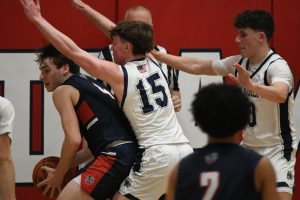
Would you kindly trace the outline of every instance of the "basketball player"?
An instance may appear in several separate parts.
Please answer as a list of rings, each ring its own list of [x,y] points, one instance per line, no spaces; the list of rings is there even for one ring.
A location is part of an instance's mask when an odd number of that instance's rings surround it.
[[[14,107],[9,100],[5,98],[0,96],[0,200],[15,200],[15,173],[14,166],[11,149],[11,144],[12,136],[11,136],[13,129],[13,122],[15,115]]]
[[[171,92],[171,96],[175,111],[176,112],[180,111],[181,107],[181,97],[178,84],[178,77],[179,71],[172,68],[163,63],[159,62],[163,71],[167,77],[169,88]],[[101,30],[106,26],[101,23],[109,23],[111,28],[116,25],[108,19],[100,13],[99,13],[82,1],[80,0],[72,0],[73,6],[80,11],[94,24]],[[146,8],[142,6],[135,6],[128,9],[125,14],[124,20],[129,21],[138,20],[143,21],[153,26],[151,12]],[[104,48],[100,51],[99,58],[110,61],[114,61],[112,51],[112,44]],[[163,47],[155,44],[154,48],[159,51],[166,53],[166,49]],[[111,35],[106,35],[109,37]]]
[[[233,86],[222,84],[211,84],[201,89],[196,96],[192,104],[192,112],[195,120],[202,130],[208,134],[208,144],[182,160],[174,169],[170,177],[167,195],[167,199],[186,200],[194,199],[217,200],[252,200],[256,199],[269,200],[278,200],[279,197],[276,191],[275,172],[268,158],[264,157],[253,151],[242,147],[236,143],[236,134],[245,127],[249,120],[250,112],[250,102],[247,97],[238,86]]]
[[[106,82],[111,86],[120,105],[130,122],[135,132],[140,148],[140,154],[128,177],[122,184],[120,188],[120,194],[116,195],[116,199],[132,199],[155,200],[160,198],[166,191],[168,177],[171,170],[178,161],[193,151],[176,118],[166,79],[160,67],[157,63],[146,56],[146,53],[153,49],[153,36],[152,27],[147,23],[140,21],[126,21],[115,26],[111,32],[111,37],[113,41],[112,47],[115,63],[98,59],[87,52],[81,49],[69,38],[57,30],[42,17],[40,11],[39,1],[27,0],[21,0],[24,11],[29,20],[34,23],[48,41],[68,57],[76,62],[87,72],[97,78]]]
[[[120,109],[114,97],[105,88],[101,83],[88,76],[79,73],[79,67],[69,59],[64,56],[51,45],[49,45],[41,49],[37,57],[40,71],[40,80],[42,80],[48,92],[53,92],[53,102],[60,116],[65,135],[61,151],[60,160],[55,170],[45,167],[48,173],[47,179],[38,184],[38,187],[46,185],[43,195],[50,191],[52,197],[56,189],[60,191],[64,176],[70,167],[92,160],[84,168],[80,169],[80,173],[66,185],[59,195],[57,199],[103,199],[112,198],[115,193],[119,188],[123,180],[127,177],[136,157],[136,152],[137,148],[134,135],[129,123],[124,114]],[[78,151],[83,142],[83,137],[86,142],[87,146],[84,145],[82,150]]]
[[[269,157],[275,169],[277,180],[277,190],[280,192],[281,200],[288,200],[292,199],[294,183],[294,173],[296,145],[295,129],[293,125],[293,107],[294,97],[293,92],[294,82],[292,73],[286,61],[281,57],[270,49],[269,44],[271,38],[274,31],[274,25],[273,18],[270,13],[262,10],[247,10],[236,16],[234,24],[238,31],[236,42],[240,50],[240,54],[216,61],[174,56],[153,51],[154,57],[169,65],[181,70],[194,74],[219,75],[224,76],[229,74],[244,90],[252,102],[252,107],[250,120],[243,134],[243,145],[248,148],[252,149],[265,156]]]

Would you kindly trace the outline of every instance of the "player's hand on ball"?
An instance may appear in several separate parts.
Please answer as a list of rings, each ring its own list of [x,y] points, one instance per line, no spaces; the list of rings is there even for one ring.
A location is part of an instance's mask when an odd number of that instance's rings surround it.
[[[60,192],[62,187],[63,177],[56,175],[54,175],[55,171],[55,169],[47,166],[43,166],[41,169],[47,172],[47,178],[43,181],[37,184],[37,188],[44,187],[43,194],[45,196],[47,196],[51,198],[56,197]]]

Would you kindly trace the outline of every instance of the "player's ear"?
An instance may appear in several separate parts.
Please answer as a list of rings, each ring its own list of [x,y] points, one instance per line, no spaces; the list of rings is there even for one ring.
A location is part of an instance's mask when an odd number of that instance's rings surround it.
[[[126,42],[125,44],[125,48],[126,52],[132,52],[133,46],[130,42]]]
[[[264,32],[259,32],[259,39],[262,40],[267,40],[266,36]]]
[[[63,73],[64,75],[68,75],[70,72],[70,66],[68,64],[64,64],[62,68],[63,68]]]

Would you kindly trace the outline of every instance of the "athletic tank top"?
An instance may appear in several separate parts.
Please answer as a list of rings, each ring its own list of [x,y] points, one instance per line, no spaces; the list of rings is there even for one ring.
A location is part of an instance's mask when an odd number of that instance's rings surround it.
[[[126,117],[119,107],[118,104],[114,98],[105,88],[102,84],[92,78],[87,76],[83,74],[76,74],[68,78],[64,83],[64,85],[71,85],[79,91],[80,95],[78,102],[74,107],[77,115],[80,127],[81,133],[87,141],[89,147],[93,154],[93,155],[97,155],[110,143],[115,140],[126,140],[135,141],[135,137],[131,127]]]
[[[183,159],[179,164],[176,189],[176,200],[197,200],[201,199],[218,200],[250,200],[259,199],[259,195],[255,188],[254,177],[256,167],[262,156],[250,150],[244,148],[236,144],[210,144],[200,149],[198,149],[192,154]]]
[[[295,129],[293,126],[293,110],[294,100],[293,87],[290,91],[286,100],[284,103],[278,103],[270,101],[249,90],[243,89],[250,99],[252,103],[251,108],[251,113],[250,122],[248,123],[248,127],[244,130],[243,139],[243,143],[248,146],[255,147],[262,147],[283,144],[285,151],[292,151],[292,144],[295,139]],[[253,82],[263,85],[269,85],[268,78],[268,71],[272,70],[272,63],[277,62],[279,60],[283,60],[278,54],[270,53],[266,59],[262,63],[255,71],[250,71],[250,77]],[[246,67],[248,70],[249,62],[247,58],[240,60],[241,65]]]
[[[140,145],[145,148],[153,145],[164,144],[185,143],[189,142],[184,135],[182,129],[177,120],[174,110],[168,85],[166,78],[159,65],[154,61],[149,58],[146,58],[141,60],[134,60],[121,67],[124,74],[124,92],[121,107],[129,120],[133,128]]]

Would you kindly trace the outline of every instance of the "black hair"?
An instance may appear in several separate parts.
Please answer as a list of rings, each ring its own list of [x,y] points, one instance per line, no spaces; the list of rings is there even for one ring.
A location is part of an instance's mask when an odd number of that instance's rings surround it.
[[[192,113],[196,122],[204,132],[205,132],[209,135],[216,137],[225,137],[233,135],[238,131],[243,129],[249,121],[250,113],[250,102],[248,98],[239,87],[234,85],[218,84],[211,84],[205,87],[204,87],[195,95],[195,99],[192,103]]]
[[[151,25],[141,21],[123,21],[113,28],[111,32],[111,38],[115,37],[113,36],[118,36],[123,40],[130,42],[133,46],[133,52],[131,52],[135,55],[144,55],[152,50],[154,46],[153,43],[153,31]]]
[[[58,51],[53,45],[49,44],[41,48],[36,51],[37,57],[35,61],[39,63],[40,65],[46,58],[50,58],[55,65],[56,65],[58,69],[62,67],[63,65],[67,64],[69,67],[69,71],[74,74],[79,72],[80,69],[78,65]]]
[[[247,10],[237,15],[234,20],[234,26],[239,29],[244,28],[250,28],[256,31],[260,31],[264,32],[268,41],[270,41],[271,38],[274,32],[274,23],[272,15],[268,12],[263,10],[253,9],[255,10]]]

